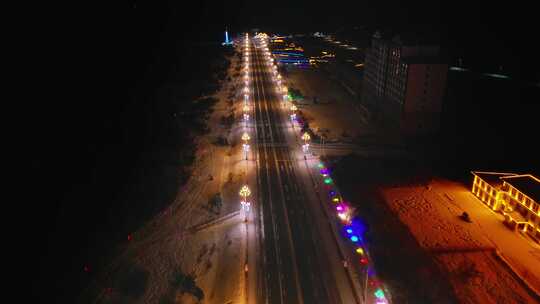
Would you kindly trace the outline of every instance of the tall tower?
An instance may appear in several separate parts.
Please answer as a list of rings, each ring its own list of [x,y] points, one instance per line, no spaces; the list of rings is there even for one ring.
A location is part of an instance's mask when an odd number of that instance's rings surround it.
[[[226,27],[225,32],[225,40],[222,44],[222,45],[227,46],[227,45],[231,45],[233,44],[232,41],[229,41],[228,32]]]

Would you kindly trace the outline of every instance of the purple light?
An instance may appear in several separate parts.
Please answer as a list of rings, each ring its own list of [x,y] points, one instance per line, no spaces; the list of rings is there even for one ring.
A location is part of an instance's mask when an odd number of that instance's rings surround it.
[[[339,211],[342,211],[343,209],[343,207],[342,206],[338,206],[335,208]]]

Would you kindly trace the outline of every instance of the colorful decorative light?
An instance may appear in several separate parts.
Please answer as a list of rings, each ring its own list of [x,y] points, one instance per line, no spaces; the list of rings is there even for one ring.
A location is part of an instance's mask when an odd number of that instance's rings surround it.
[[[356,235],[352,235],[350,238],[352,242],[358,242],[359,239],[358,238]]]
[[[365,254],[364,253],[364,252],[363,248],[359,247],[355,250],[356,252],[357,253],[361,255]]]
[[[354,231],[350,228],[346,229],[346,231],[348,234],[352,234],[353,232]]]
[[[368,262],[367,258],[363,257],[360,259],[360,263],[363,265],[369,264],[368,263]]]
[[[325,184],[331,184],[332,183],[332,179],[330,178],[325,178],[324,181]]]
[[[378,288],[374,293],[374,294],[377,298],[378,299],[385,299],[385,296],[383,291],[381,290],[383,289]]]
[[[338,197],[334,197],[332,200],[334,203],[338,203],[340,200]]]

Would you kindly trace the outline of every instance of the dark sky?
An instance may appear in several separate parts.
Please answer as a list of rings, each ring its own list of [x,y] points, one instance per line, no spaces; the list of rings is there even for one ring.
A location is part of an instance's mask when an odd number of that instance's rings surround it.
[[[226,25],[233,32],[254,28],[286,32],[317,31],[331,31],[345,26],[356,25],[391,26],[401,29],[429,30],[440,34],[452,43],[463,44],[494,57],[511,56],[513,61],[521,61],[523,66],[529,65],[528,60],[537,58],[533,48],[536,25],[535,9],[532,5],[492,1],[428,1],[381,0],[373,1],[310,1],[304,0],[271,2],[259,1],[155,1],[149,0],[71,2],[54,8],[52,14],[40,17],[53,26],[50,35],[69,50],[76,46],[81,46],[66,56],[85,56],[98,58],[90,67],[101,64],[110,65],[108,60],[114,60],[130,69],[135,69],[152,60],[149,53],[174,40],[187,45],[189,41],[221,39],[222,31]],[[127,73],[123,67],[118,73]]]

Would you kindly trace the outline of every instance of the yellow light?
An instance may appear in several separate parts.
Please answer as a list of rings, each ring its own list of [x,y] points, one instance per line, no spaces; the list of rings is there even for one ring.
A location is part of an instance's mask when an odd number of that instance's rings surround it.
[[[359,254],[363,255],[364,254],[364,250],[360,247],[356,249],[356,252]]]
[[[297,109],[298,108],[294,105],[292,105],[290,109],[293,111],[296,111]]]
[[[250,140],[250,136],[245,132],[242,136],[241,139],[245,141],[246,141]]]
[[[239,192],[240,196],[244,197],[244,198],[250,195],[251,194],[250,190],[247,185],[244,185]]]

